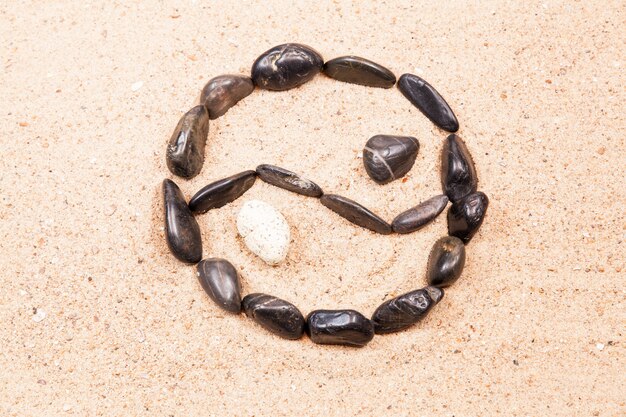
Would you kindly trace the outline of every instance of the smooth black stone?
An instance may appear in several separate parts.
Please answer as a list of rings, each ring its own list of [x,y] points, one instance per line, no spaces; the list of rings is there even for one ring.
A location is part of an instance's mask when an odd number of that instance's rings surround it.
[[[387,301],[386,301],[377,308],[372,317],[374,328],[376,334],[383,334],[396,332],[407,328],[424,318],[429,311],[441,300],[444,294],[442,289],[434,287],[425,287],[425,288],[409,292]]]
[[[307,318],[307,323],[306,332],[314,343],[321,344],[344,345],[360,347],[365,346],[374,336],[374,329],[371,321],[360,313],[354,310],[315,310],[310,313]]]
[[[394,74],[388,69],[374,62],[367,59],[355,56],[343,56],[330,60],[324,64],[324,73],[328,76],[334,79],[345,82],[372,87],[389,88],[395,84],[396,78]]]
[[[413,232],[418,230],[425,226],[435,219],[444,209],[448,202],[447,196],[443,195],[439,195],[429,199],[410,209],[398,215],[392,222],[392,228],[394,232],[404,234]]]
[[[193,213],[204,213],[210,209],[219,208],[235,200],[245,193],[254,184],[256,177],[256,171],[248,170],[209,184],[198,191],[189,201],[189,207]]]
[[[392,232],[391,226],[381,218],[363,206],[350,199],[338,195],[326,194],[320,198],[321,203],[328,208],[356,225],[360,226],[384,235],[391,234]]]
[[[218,118],[224,114],[239,101],[251,94],[254,89],[254,85],[250,77],[238,75],[221,75],[209,80],[202,90],[200,102],[207,108],[211,120]]]
[[[455,134],[451,134],[446,138],[442,151],[441,179],[443,191],[453,203],[471,193],[476,192],[478,183],[477,175],[472,158],[465,144],[461,138]]]
[[[256,169],[257,174],[261,180],[277,187],[303,195],[313,197],[320,197],[323,195],[323,191],[318,185],[311,181],[302,177],[295,173],[290,171],[273,165],[264,164],[258,166]]]
[[[202,257],[202,242],[200,228],[189,208],[181,191],[177,185],[169,179],[165,179],[162,185],[164,200],[166,241],[171,251],[177,259],[187,263],[196,263],[200,261]]]
[[[255,84],[261,88],[271,90],[282,91],[294,88],[311,80],[314,76],[320,72],[323,66],[323,59],[320,54],[310,47],[305,45],[294,43],[289,43],[274,47],[265,52],[257,58],[252,67],[251,75]]]
[[[301,338],[304,332],[305,320],[302,314],[293,304],[273,296],[259,293],[253,293],[244,297],[242,304],[246,315],[254,320],[267,330],[283,338],[294,340]]]
[[[489,204],[489,199],[483,192],[477,192],[468,195],[456,203],[453,204],[448,211],[448,232],[450,236],[456,236],[466,244],[471,240],[482,224]]]
[[[229,261],[219,258],[210,258],[201,261],[197,266],[198,278],[202,287],[209,296],[218,306],[227,311],[238,314],[241,310],[241,292],[239,275],[236,269]]]
[[[178,176],[186,178],[191,178],[197,175],[201,170],[203,165],[205,148],[209,127],[209,118],[207,110],[203,105],[199,105],[192,108],[180,119],[171,137],[167,148],[166,157],[167,166],[172,173]]]
[[[460,128],[456,117],[448,104],[444,99],[431,85],[421,78],[412,74],[404,74],[399,78],[397,86],[405,97],[436,125],[442,129],[451,132],[455,132]]]
[[[416,138],[408,136],[376,135],[368,140],[363,150],[363,160],[364,166],[369,176],[375,181],[380,184],[385,184],[403,176],[410,171],[414,163],[419,150],[419,143]]]
[[[458,280],[463,270],[466,256],[465,250],[465,246],[459,238],[452,236],[444,236],[434,243],[429,256],[427,270],[427,281],[430,286],[444,288],[449,286]]]

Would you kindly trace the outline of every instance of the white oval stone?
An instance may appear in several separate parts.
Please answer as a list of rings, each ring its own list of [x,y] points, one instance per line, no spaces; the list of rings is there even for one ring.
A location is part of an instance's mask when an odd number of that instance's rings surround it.
[[[272,206],[262,201],[256,200],[252,200],[246,202],[241,209],[237,218],[237,228],[245,243],[249,250],[271,265],[275,265],[283,261],[286,257],[288,250],[290,239],[290,231],[288,223],[281,213]]]

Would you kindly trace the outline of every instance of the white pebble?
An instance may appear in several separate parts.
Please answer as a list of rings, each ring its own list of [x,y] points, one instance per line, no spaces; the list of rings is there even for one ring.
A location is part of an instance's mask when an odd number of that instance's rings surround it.
[[[42,321],[46,318],[47,315],[45,311],[41,309],[37,309],[36,313],[32,316],[32,320],[37,323],[41,322]]]
[[[143,82],[141,81],[137,81],[131,85],[131,90],[133,91],[137,91],[143,86]]]
[[[256,200],[252,200],[245,203],[241,209],[237,218],[237,226],[239,234],[243,237],[245,243],[249,250],[271,265],[275,265],[283,261],[286,257],[290,240],[290,230],[287,222],[280,212],[270,205],[262,201]]]
[[[597,343],[596,346],[597,349],[601,351],[604,349],[605,345],[602,343]]]

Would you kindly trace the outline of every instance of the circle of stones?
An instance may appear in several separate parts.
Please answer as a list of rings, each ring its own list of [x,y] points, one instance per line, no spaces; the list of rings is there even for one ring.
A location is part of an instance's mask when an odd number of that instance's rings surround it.
[[[390,224],[359,203],[336,194],[327,194],[315,183],[283,168],[265,164],[209,184],[201,189],[187,202],[179,188],[170,178],[163,181],[166,239],[171,252],[181,261],[196,265],[199,281],[206,292],[222,309],[237,314],[242,310],[264,328],[285,339],[299,339],[306,332],[314,343],[364,346],[377,334],[393,333],[408,328],[422,319],[443,297],[444,289],[459,279],[465,263],[465,246],[481,226],[489,201],[484,193],[477,191],[478,180],[471,156],[465,144],[455,133],[459,127],[456,117],[447,102],[429,83],[414,74],[404,74],[397,81],[397,87],[404,96],[438,127],[452,133],[445,140],[441,156],[441,178],[443,194],[433,197],[398,215]],[[240,197],[253,185],[257,177],[270,184],[309,197],[319,199],[323,205],[354,224],[382,234],[415,232],[430,223],[451,203],[447,216],[448,234],[437,241],[430,252],[426,274],[428,285],[386,301],[377,308],[370,319],[355,310],[314,310],[305,318],[295,305],[268,294],[253,293],[241,298],[240,278],[236,269],[229,261],[219,258],[202,259],[202,242],[199,225],[193,216],[223,206]],[[252,66],[251,76],[223,75],[211,79],[202,90],[201,103],[182,116],[168,144],[166,159],[168,167],[173,174],[185,178],[195,177],[202,168],[210,120],[220,117],[239,101],[252,93],[255,88],[282,91],[302,85],[321,72],[336,80],[372,87],[390,88],[396,85],[396,77],[390,70],[369,60],[354,56],[344,56],[325,62],[319,53],[306,45],[291,43],[273,47],[259,56]],[[376,182],[383,184],[404,175],[412,167],[419,145],[416,138],[378,135],[369,140],[364,149],[364,164],[367,172]],[[412,160],[401,155],[408,153],[407,146],[412,147]]]

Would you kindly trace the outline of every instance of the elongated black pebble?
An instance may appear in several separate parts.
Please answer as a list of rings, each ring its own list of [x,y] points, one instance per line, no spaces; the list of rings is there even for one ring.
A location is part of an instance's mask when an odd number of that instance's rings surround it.
[[[191,178],[197,175],[201,170],[203,165],[205,148],[209,127],[209,118],[207,110],[202,104],[194,107],[181,117],[170,139],[166,153],[166,160],[169,170],[175,175],[186,178]]]
[[[388,88],[392,87],[396,81],[395,75],[388,69],[374,62],[367,59],[355,56],[343,56],[330,60],[324,64],[324,73],[331,78],[344,82],[367,86],[371,87]]]
[[[261,180],[277,187],[299,194],[312,197],[318,197],[322,196],[323,192],[319,186],[313,182],[300,176],[294,172],[272,165],[264,164],[258,166],[256,169],[257,174]]]
[[[193,213],[204,213],[210,209],[219,208],[235,200],[245,193],[254,184],[256,177],[256,171],[248,170],[209,184],[198,191],[189,201],[189,207]]]
[[[378,135],[372,137],[367,141],[363,151],[363,161],[365,169],[369,176],[375,181],[380,184],[385,184],[403,176],[410,171],[416,159],[419,149],[419,143],[416,138],[408,136]]]
[[[305,320],[300,311],[292,304],[279,298],[270,295],[258,293],[253,293],[244,297],[242,304],[245,314],[267,330],[283,338],[294,340],[301,338],[304,332]]]
[[[386,301],[377,308],[372,317],[374,328],[376,334],[384,334],[396,332],[407,328],[424,318],[429,311],[441,300],[444,294],[443,290],[431,286],[406,293],[390,300]]]
[[[463,140],[455,134],[451,134],[447,138],[444,143],[442,150],[441,171],[441,179],[443,191],[453,203],[471,193],[476,192],[478,183],[477,175],[472,158]]]
[[[295,43],[289,43],[276,46],[265,52],[257,58],[252,67],[251,76],[255,84],[261,88],[271,90],[282,91],[294,88],[309,81],[322,70],[323,64],[323,59],[319,53],[309,46]]]
[[[449,105],[444,99],[431,85],[421,78],[412,74],[404,74],[399,79],[397,85],[402,94],[428,118],[436,125],[442,129],[451,132],[455,132],[460,128],[457,119]]]
[[[471,240],[482,224],[489,204],[489,199],[485,194],[479,191],[468,195],[456,203],[453,204],[448,211],[448,232],[450,236],[456,236],[466,244]]]
[[[190,210],[180,189],[172,180],[164,179],[162,186],[164,199],[165,219],[165,229],[167,244],[171,251],[177,259],[187,263],[196,263],[200,261],[202,257],[202,242],[200,229],[198,224]]]
[[[238,75],[220,75],[209,80],[202,90],[200,101],[207,109],[211,120],[218,118],[224,114],[238,102],[252,93],[254,89],[254,85],[250,77]]]
[[[444,236],[434,243],[428,259],[427,274],[426,273],[428,285],[442,288],[447,287],[457,281],[463,271],[466,255],[465,250],[465,246],[459,238],[452,236]]]
[[[446,206],[448,202],[447,196],[443,195],[439,195],[429,199],[410,209],[409,209],[395,217],[392,223],[392,228],[394,232],[404,234],[413,232],[418,230],[425,226],[435,219],[443,210]]]
[[[325,206],[354,224],[385,235],[393,233],[391,227],[388,223],[365,207],[354,201],[338,195],[326,194],[321,197],[320,202]]]
[[[197,266],[197,272],[199,281],[202,287],[212,300],[220,307],[228,312],[237,313],[241,312],[241,292],[239,275],[236,269],[229,261],[219,258],[210,258],[201,261]]]
[[[307,320],[306,332],[314,343],[321,344],[344,345],[359,347],[365,346],[374,336],[374,329],[371,321],[360,313],[354,310],[315,310],[308,315]]]

